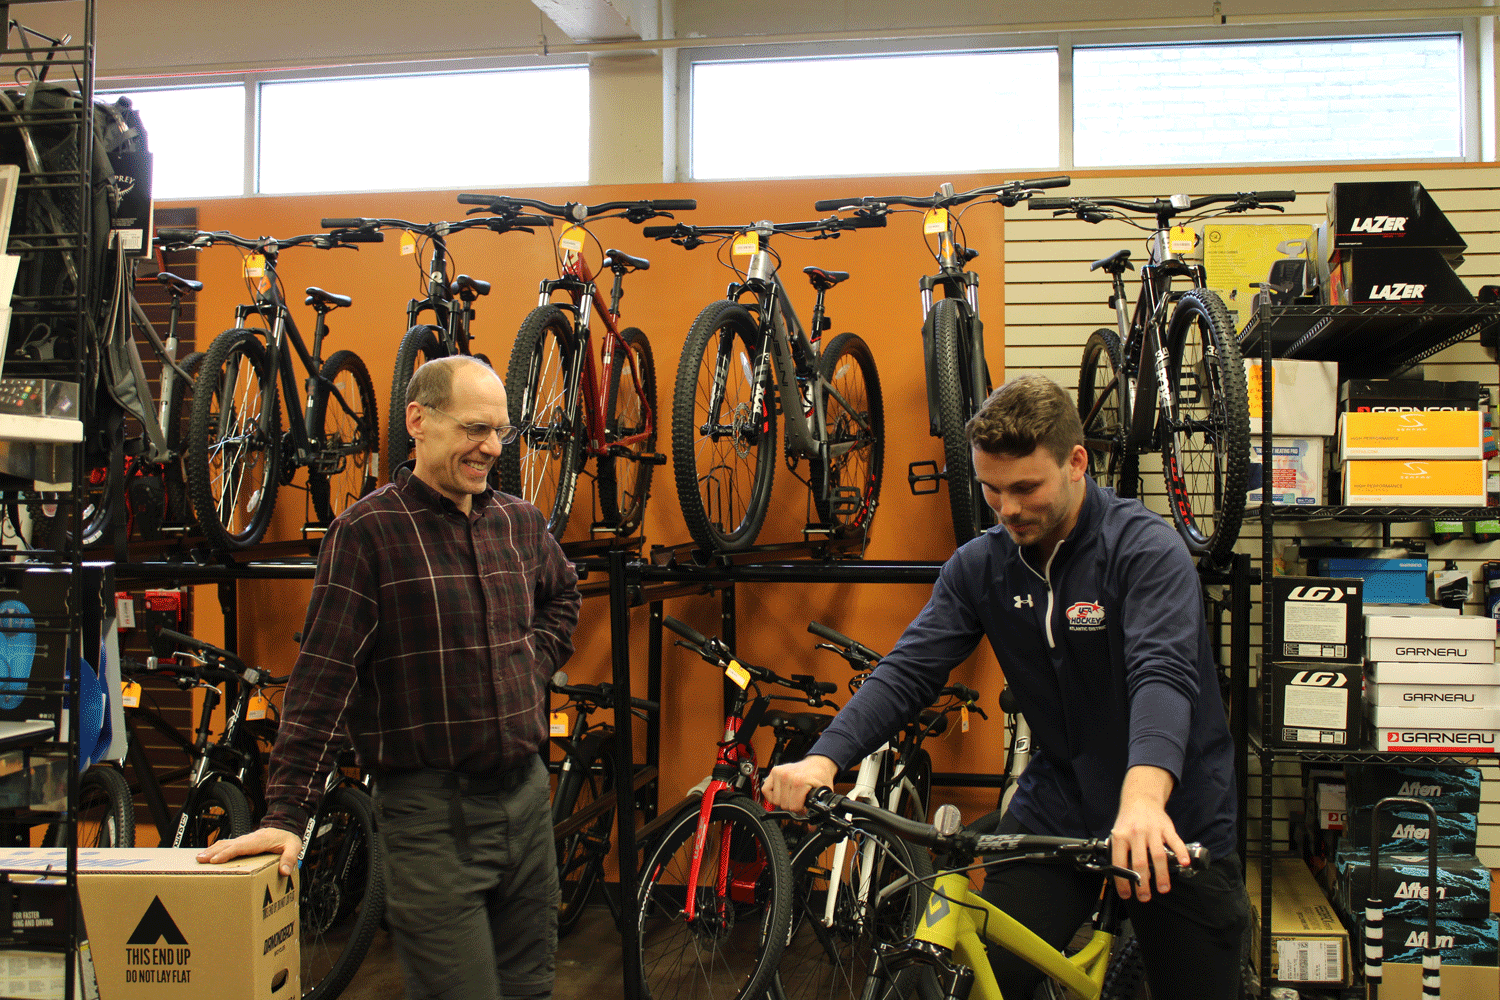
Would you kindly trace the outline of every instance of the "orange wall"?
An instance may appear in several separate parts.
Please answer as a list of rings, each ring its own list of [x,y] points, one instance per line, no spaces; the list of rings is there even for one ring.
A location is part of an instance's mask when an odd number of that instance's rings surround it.
[[[799,271],[808,264],[852,272],[852,279],[828,293],[829,335],[853,329],[871,344],[881,378],[886,408],[886,472],[868,558],[941,561],[954,549],[946,494],[913,497],[904,479],[909,461],[942,460],[940,441],[927,434],[917,281],[934,267],[921,236],[920,214],[894,215],[887,229],[848,233],[836,240],[810,242],[781,237],[774,243],[794,305],[804,323],[809,321],[814,295]],[[786,673],[810,672],[843,685],[849,672],[842,660],[813,650],[806,622],[819,619],[877,649],[888,649],[925,601],[930,588],[920,585],[744,585],[738,588],[740,656]],[[330,348],[352,347],[365,359],[375,383],[383,423],[408,298],[425,294],[420,271],[389,234],[386,244],[326,252],[300,248],[283,253],[279,268],[291,302],[310,284],[354,297],[353,308],[332,313]],[[660,409],[668,413],[680,346],[693,319],[734,277],[709,245],[691,251],[647,240],[624,221],[605,221],[593,228],[603,245],[650,258],[652,269],[626,278],[622,323],[645,329],[655,355]],[[829,196],[929,192],[947,178],[961,190],[1005,178],[975,177],[645,185],[505,191],[549,201],[692,197],[701,207],[679,217],[701,225],[815,218],[812,202]],[[503,372],[516,330],[536,301],[537,281],[555,274],[554,248],[547,234],[460,233],[449,242],[458,270],[495,283],[492,294],[478,303],[474,346]],[[420,221],[463,216],[451,192],[232,199],[199,203],[201,228],[249,236],[316,231],[323,216],[399,217]],[[708,772],[720,725],[718,677],[699,659],[670,646],[663,661],[662,802],[674,801]],[[280,670],[297,655],[290,635],[302,626],[310,585],[297,580],[240,583],[240,643],[247,660]],[[996,771],[1003,759],[997,697],[1002,680],[986,645],[953,676],[980,689],[991,718],[932,747],[937,770]],[[998,381],[1003,372],[1002,209],[981,204],[966,216],[968,242],[977,249],[990,367]],[[200,330],[230,325],[232,306],[245,298],[237,251],[214,247],[201,256]],[[611,650],[607,603],[596,598],[585,602],[569,673],[576,682],[609,679]],[[771,515],[760,537],[765,543],[799,539],[809,494],[780,462]],[[644,528],[647,545],[687,542],[668,465],[657,468]],[[665,611],[710,634],[718,630],[719,596],[671,598]],[[300,492],[282,489],[270,538],[295,538],[306,516]],[[634,690],[644,692],[647,609],[632,611]],[[590,514],[584,480],[567,537],[586,537]],[[968,813],[993,807],[993,792],[953,793]],[[312,313],[296,306],[305,337],[311,337]],[[669,431],[664,420],[657,448],[669,453]],[[204,618],[214,605],[201,601]]]

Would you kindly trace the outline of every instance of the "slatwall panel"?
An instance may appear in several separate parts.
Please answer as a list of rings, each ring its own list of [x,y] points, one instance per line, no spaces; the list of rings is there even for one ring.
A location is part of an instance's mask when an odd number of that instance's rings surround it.
[[[1039,370],[1068,388],[1076,388],[1078,363],[1088,334],[1100,326],[1114,327],[1114,316],[1107,304],[1111,284],[1101,272],[1089,272],[1089,264],[1127,246],[1138,262],[1147,256],[1146,234],[1113,220],[1096,225],[1017,207],[1008,211],[1005,226],[1005,377]],[[1175,193],[1202,194],[1222,191],[1295,190],[1299,195],[1284,214],[1265,212],[1222,217],[1217,221],[1319,224],[1325,220],[1327,191],[1333,181],[1419,179],[1470,245],[1458,274],[1472,290],[1500,280],[1500,167],[1319,172],[1191,173],[1075,178],[1070,188],[1046,193],[1146,200]],[[1475,380],[1494,386],[1497,380],[1496,359],[1475,341],[1452,346],[1426,363],[1426,377],[1437,380]],[[1492,867],[1500,867],[1500,784],[1494,768],[1487,768],[1479,841],[1481,858]],[[1476,580],[1475,595],[1482,595],[1481,563],[1500,558],[1500,543],[1481,544],[1462,539],[1430,550],[1430,558],[1453,559]],[[1276,531],[1282,545],[1298,537],[1380,538],[1380,525],[1282,525]],[[1146,456],[1140,467],[1148,506],[1165,513],[1159,456]],[[1253,554],[1257,575],[1261,548],[1258,518],[1250,518],[1241,534],[1238,550]],[[1277,771],[1275,791],[1279,803],[1300,797],[1300,785]],[[1426,524],[1393,524],[1393,537],[1428,537]],[[1258,587],[1251,643],[1259,643]],[[1478,598],[1466,613],[1484,613]]]

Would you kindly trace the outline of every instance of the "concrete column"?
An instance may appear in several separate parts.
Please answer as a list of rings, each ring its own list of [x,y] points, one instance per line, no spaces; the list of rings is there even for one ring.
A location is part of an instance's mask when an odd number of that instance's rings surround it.
[[[675,56],[669,52],[594,56],[590,62],[590,161],[589,180],[590,184],[655,183],[675,179],[675,103],[669,118],[666,97],[668,90],[664,61],[675,67]],[[669,91],[675,96],[675,80]]]

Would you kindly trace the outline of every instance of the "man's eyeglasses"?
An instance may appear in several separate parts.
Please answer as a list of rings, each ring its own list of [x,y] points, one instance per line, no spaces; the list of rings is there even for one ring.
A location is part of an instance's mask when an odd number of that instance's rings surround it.
[[[471,442],[485,442],[493,434],[497,436],[501,446],[509,446],[519,439],[521,428],[515,425],[490,425],[486,423],[463,423],[449,413],[429,404],[422,404],[423,406],[447,417],[455,422]]]

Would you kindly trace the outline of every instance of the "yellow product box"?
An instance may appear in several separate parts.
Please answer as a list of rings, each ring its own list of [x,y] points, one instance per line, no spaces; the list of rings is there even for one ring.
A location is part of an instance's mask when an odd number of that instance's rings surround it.
[[[1485,461],[1417,461],[1353,460],[1343,464],[1343,504],[1348,505],[1476,506],[1486,505],[1486,465]]]
[[[195,849],[114,849],[78,850],[78,889],[100,996],[113,1000],[211,997],[215,1000],[297,1000],[301,993],[297,879],[280,876],[278,855],[258,855],[218,865],[198,864]],[[66,867],[66,851],[47,848],[0,849],[0,870],[11,872],[12,881]]]
[[[1270,976],[1284,983],[1321,983],[1346,985],[1350,982],[1349,937],[1327,897],[1301,858],[1279,858],[1273,860],[1272,879]],[[1247,862],[1245,880],[1251,906],[1257,942],[1263,916],[1261,907],[1260,858],[1252,857]],[[1260,950],[1257,946],[1252,952],[1258,967]]]
[[[1228,307],[1236,330],[1243,330],[1252,315],[1251,306],[1256,284],[1265,282],[1275,261],[1288,256],[1308,256],[1304,254],[1284,252],[1281,247],[1293,252],[1299,245],[1317,247],[1315,227],[1303,224],[1259,224],[1210,222],[1203,225],[1203,259],[1208,287],[1218,293]]]
[[[1339,460],[1370,458],[1395,459],[1483,459],[1483,416],[1478,410],[1413,412],[1346,412],[1339,415]]]
[[[1273,423],[1275,435],[1293,437],[1332,437],[1336,432],[1337,395],[1339,382],[1337,362],[1278,359],[1272,362]],[[1245,358],[1251,434],[1262,433],[1262,359]]]
[[[1491,1000],[1500,995],[1500,969],[1493,966],[1462,966],[1446,963],[1440,969],[1441,996],[1446,1000]],[[1420,965],[1385,962],[1382,967],[1381,995],[1392,997],[1418,997],[1422,995],[1422,970]]]

